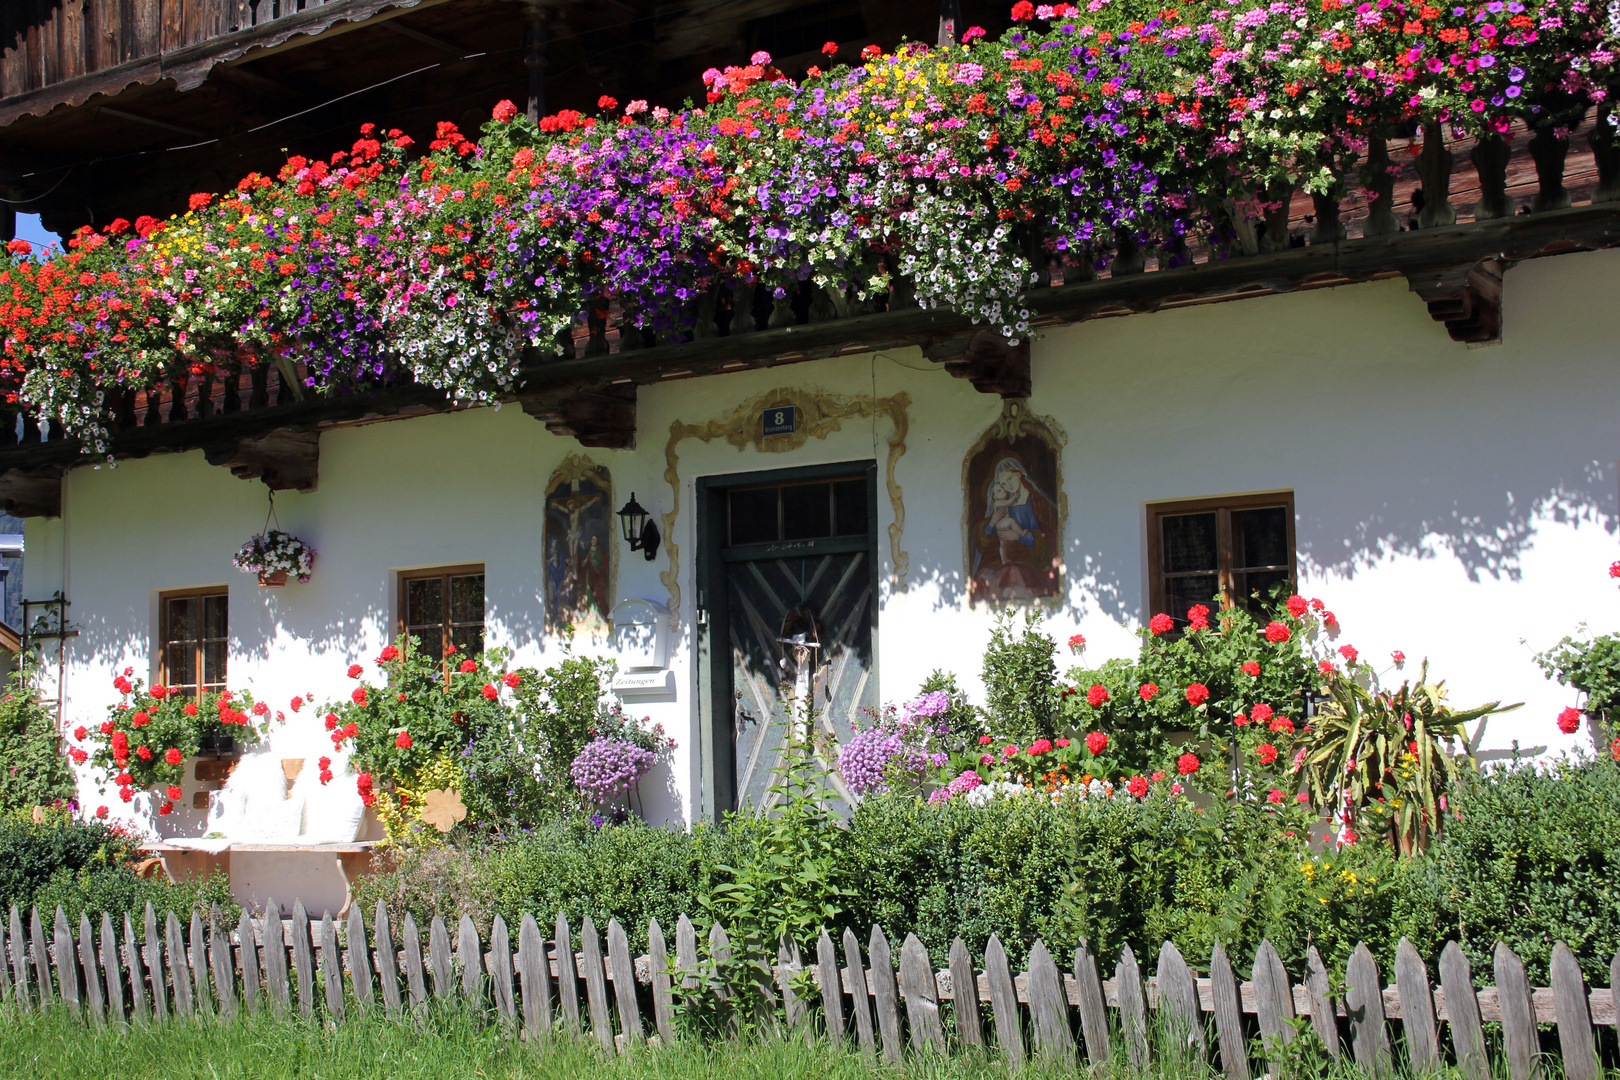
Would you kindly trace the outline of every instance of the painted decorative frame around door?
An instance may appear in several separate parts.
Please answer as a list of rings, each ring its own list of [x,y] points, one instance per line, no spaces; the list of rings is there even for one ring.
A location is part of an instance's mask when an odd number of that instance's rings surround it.
[[[773,770],[781,759],[793,688],[814,694],[814,741],[827,772],[836,806],[850,803],[835,769],[837,748],[850,737],[863,709],[878,707],[877,654],[878,583],[876,462],[856,461],[701,478],[697,482],[697,645],[704,819],[713,820],[742,805],[767,806]],[[804,634],[798,647],[783,641]]]

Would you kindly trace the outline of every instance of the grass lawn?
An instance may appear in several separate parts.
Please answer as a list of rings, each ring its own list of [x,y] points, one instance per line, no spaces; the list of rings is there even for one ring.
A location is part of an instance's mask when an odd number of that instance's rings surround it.
[[[257,1080],[458,1080],[477,1077],[546,1080],[764,1080],[900,1078],[919,1080],[975,1080],[1007,1077],[1007,1069],[981,1055],[960,1055],[890,1067],[820,1044],[809,1048],[802,1042],[744,1040],[707,1047],[688,1042],[610,1058],[593,1045],[557,1037],[536,1046],[508,1039],[492,1026],[476,1027],[458,1018],[440,1018],[424,1026],[380,1020],[327,1028],[258,1016],[229,1023],[173,1021],[161,1029],[135,1026],[126,1031],[95,1031],[62,1010],[21,1014],[8,1009],[0,1013],[0,1077],[31,1080],[92,1080],[145,1077],[167,1080],[250,1078]]]

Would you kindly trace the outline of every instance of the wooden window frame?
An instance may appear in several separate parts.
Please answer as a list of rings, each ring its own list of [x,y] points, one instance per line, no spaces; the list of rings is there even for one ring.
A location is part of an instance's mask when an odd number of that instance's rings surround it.
[[[226,599],[226,615],[227,643],[229,639],[229,586],[218,585],[159,591],[158,596],[158,620],[157,677],[159,684],[168,687],[173,685],[169,668],[170,621],[169,602],[175,600],[220,596]],[[196,688],[191,697],[200,698],[203,691],[204,664],[201,646],[202,636],[199,610],[199,632],[197,652],[195,659],[197,678]],[[229,668],[229,649],[227,645],[226,658],[227,677]]]
[[[484,563],[466,563],[397,571],[397,607],[395,623],[395,639],[407,633],[408,595],[407,591],[409,582],[438,578],[446,583],[445,602],[445,620],[441,624],[441,633],[450,626],[449,615],[448,578],[473,575],[485,576],[486,581],[485,604],[487,609],[487,575]],[[447,658],[443,656],[442,636],[438,661],[448,669]],[[487,632],[487,612],[483,623]]]
[[[1217,575],[1223,610],[1233,608],[1235,583],[1231,520],[1231,512],[1279,506],[1286,508],[1288,575],[1289,582],[1298,583],[1295,510],[1295,496],[1292,489],[1259,493],[1151,503],[1146,504],[1147,524],[1147,551],[1149,611],[1143,621],[1155,613],[1164,612],[1179,620],[1185,620],[1185,613],[1165,612],[1164,573],[1162,563],[1162,532],[1161,519],[1168,516],[1215,511],[1217,520]]]

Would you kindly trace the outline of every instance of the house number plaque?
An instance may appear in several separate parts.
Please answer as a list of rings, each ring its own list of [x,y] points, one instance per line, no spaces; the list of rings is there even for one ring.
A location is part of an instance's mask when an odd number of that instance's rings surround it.
[[[762,434],[767,437],[774,436],[789,435],[796,432],[797,407],[793,405],[783,405],[765,409],[762,415]]]

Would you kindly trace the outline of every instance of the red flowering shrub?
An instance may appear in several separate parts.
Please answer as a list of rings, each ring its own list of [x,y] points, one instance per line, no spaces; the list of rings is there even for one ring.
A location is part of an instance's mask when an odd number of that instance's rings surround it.
[[[205,693],[196,700],[183,699],[161,686],[146,690],[128,669],[113,681],[121,699],[108,710],[108,719],[98,726],[97,745],[89,757],[124,789],[171,787],[181,782],[184,759],[195,754],[203,736],[227,735],[244,744],[257,743],[263,730],[254,724],[249,712],[264,715],[248,694]]]

